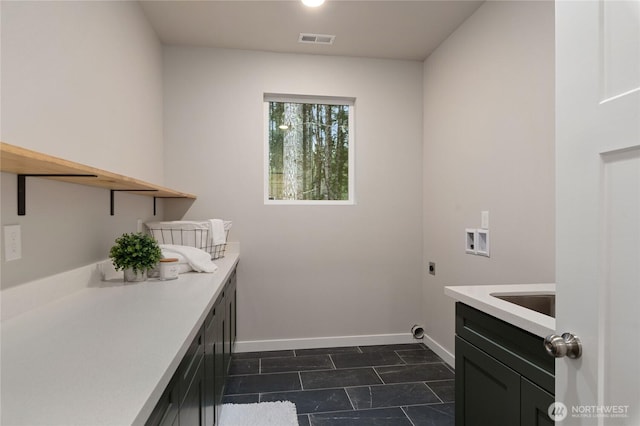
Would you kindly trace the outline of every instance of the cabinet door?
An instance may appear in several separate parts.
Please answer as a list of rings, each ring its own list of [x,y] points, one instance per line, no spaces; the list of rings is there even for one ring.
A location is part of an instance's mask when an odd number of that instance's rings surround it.
[[[530,381],[523,377],[521,381],[521,426],[553,426],[554,422],[548,415],[549,406],[554,402],[554,396],[544,390]]]
[[[205,345],[204,370],[205,424],[207,426],[212,426],[216,424],[215,395],[215,351],[217,324],[217,306],[214,305],[205,322]]]
[[[169,384],[163,393],[152,413],[145,424],[145,426],[170,426],[178,424],[179,398],[179,393],[176,384],[177,380],[174,377]]]
[[[456,373],[455,377],[456,397],[456,426],[513,426],[520,424],[520,375],[508,367],[456,335]]]
[[[231,313],[230,318],[231,322],[230,327],[230,332],[231,348],[230,352],[233,353],[237,335],[237,274],[235,268],[231,277],[230,286],[230,299]]]
[[[224,368],[225,374],[228,372],[231,359],[231,355],[233,351],[233,344],[235,341],[235,322],[236,316],[235,312],[236,304],[235,302],[236,298],[235,271],[234,271],[225,285],[225,291],[224,295],[225,305],[225,315],[224,338]]]
[[[220,412],[224,387],[225,374],[224,365],[224,350],[225,310],[224,295],[221,295],[216,304],[216,318],[214,326],[215,328],[214,349],[214,374],[215,378],[214,389],[214,399],[215,403],[216,419],[219,419]]]
[[[179,426],[204,426],[205,410],[204,374],[203,362],[200,362],[196,370],[192,381],[186,391],[185,397],[179,411]]]
[[[232,354],[236,338],[237,330],[237,289],[236,270],[234,270],[230,277],[227,286],[226,293],[227,324],[228,323],[228,342],[227,353]]]
[[[180,426],[199,426],[203,425],[205,404],[204,393],[204,369],[205,341],[205,328],[203,324],[198,333],[189,347],[178,369],[177,378],[177,385],[180,390],[182,399],[179,411]]]

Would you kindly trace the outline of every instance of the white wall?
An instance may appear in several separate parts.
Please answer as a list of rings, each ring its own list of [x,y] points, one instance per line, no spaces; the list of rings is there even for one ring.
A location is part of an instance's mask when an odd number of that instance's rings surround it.
[[[2,2],[2,137],[5,142],[160,184],[163,184],[162,153],[162,53],[161,46],[138,4],[130,2]]]
[[[162,66],[162,47],[136,2],[3,2],[1,6],[1,141],[163,185]],[[1,261],[3,288],[87,264],[106,257],[115,237],[123,232],[136,231],[136,218],[152,218],[152,202],[149,198],[124,194],[116,194],[116,216],[109,216],[109,192],[104,190],[27,178],[27,216],[16,216],[16,175],[2,173],[2,224],[22,224],[23,259],[10,262]]]
[[[239,340],[246,341],[406,333],[420,317],[421,291],[421,245],[422,63],[195,48],[165,48],[165,177],[170,186],[189,188],[200,197],[184,215],[189,219],[220,217],[234,222],[230,237],[242,244],[239,275]],[[264,206],[263,201],[263,96],[264,92],[356,97],[356,206]],[[180,218],[182,211],[174,210],[166,215]]]
[[[554,3],[537,2],[487,2],[436,50],[424,63],[424,128],[423,197],[424,261],[436,261],[437,276],[425,274],[422,284],[425,332],[448,351],[454,352],[454,301],[444,295],[444,286],[461,285],[554,282]],[[490,212],[491,258],[468,255],[464,252],[464,229],[480,227],[482,209]]]
[[[164,66],[161,47],[136,2],[2,2],[1,137],[2,141],[198,194],[196,203],[171,202],[171,218],[223,217],[235,221],[230,239],[242,241],[240,340],[252,340],[405,333],[414,322],[422,322],[429,336],[453,352],[453,301],[442,294],[444,285],[554,281],[553,207],[553,3],[491,2],[484,5],[423,64],[408,62],[290,55],[208,49],[166,48]],[[356,206],[263,206],[262,201],[263,122],[262,93],[275,92],[356,97]],[[1,263],[3,288],[103,259],[115,236],[135,229],[135,218],[151,218],[151,199],[118,193],[115,217],[108,216],[108,191],[32,178],[28,183],[27,216],[16,216],[15,175],[2,174],[1,223],[23,225],[23,260]],[[463,228],[479,226],[481,209],[491,211],[492,258],[467,256],[462,252]],[[427,275],[425,261],[437,261],[438,276]]]

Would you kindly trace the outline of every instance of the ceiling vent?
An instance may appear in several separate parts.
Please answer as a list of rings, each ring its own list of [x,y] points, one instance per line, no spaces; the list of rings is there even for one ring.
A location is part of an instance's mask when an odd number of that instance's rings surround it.
[[[298,42],[303,43],[317,44],[324,45],[330,45],[334,43],[335,35],[316,34],[304,33],[300,33],[299,37]]]

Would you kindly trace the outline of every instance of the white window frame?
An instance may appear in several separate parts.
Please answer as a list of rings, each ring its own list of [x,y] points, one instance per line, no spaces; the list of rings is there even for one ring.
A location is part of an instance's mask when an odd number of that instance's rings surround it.
[[[264,179],[263,196],[265,205],[356,205],[355,196],[355,98],[283,94],[265,93],[263,98],[264,112],[264,122],[263,126],[264,134],[264,154],[263,173]],[[327,104],[332,105],[345,105],[349,106],[349,118],[348,123],[349,127],[348,168],[348,200],[269,200],[269,102],[282,102]]]

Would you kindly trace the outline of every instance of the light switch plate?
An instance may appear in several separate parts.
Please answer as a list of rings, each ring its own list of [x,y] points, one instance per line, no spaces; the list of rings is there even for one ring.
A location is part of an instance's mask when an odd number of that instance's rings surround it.
[[[8,225],[4,227],[4,246],[5,260],[9,261],[21,259],[21,229],[20,225]]]
[[[481,214],[481,228],[484,229],[489,229],[489,211],[482,211]]]

